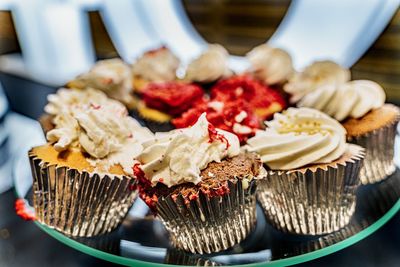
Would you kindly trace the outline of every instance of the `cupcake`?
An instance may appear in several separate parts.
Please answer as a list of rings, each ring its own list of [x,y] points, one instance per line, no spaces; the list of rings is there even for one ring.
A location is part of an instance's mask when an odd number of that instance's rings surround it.
[[[176,72],[179,66],[180,62],[179,60],[167,47],[163,46],[163,47],[145,52],[136,62],[134,62],[132,66],[133,82],[134,91],[140,94],[149,82],[165,82],[172,81],[176,80]]]
[[[132,94],[132,77],[130,67],[119,58],[115,58],[111,59],[103,60],[97,62],[88,72],[78,76],[73,80],[67,83],[67,87],[80,89],[91,88],[99,89],[105,93],[110,97],[123,103],[130,109],[134,109],[136,106],[136,100]]]
[[[137,181],[131,174],[131,166],[135,164],[134,157],[143,151],[141,143],[153,137],[148,129],[141,127],[137,121],[127,115],[127,110],[121,103],[110,99],[104,103],[96,102],[96,98],[89,102],[76,103],[68,107],[64,103],[57,106],[54,95],[53,101],[46,107],[49,112],[57,113],[53,120],[54,128],[47,132],[47,144],[33,148],[28,152],[33,176],[33,203],[38,221],[67,235],[86,237],[103,234],[109,232],[118,226],[127,213],[136,196],[136,191],[131,190]]]
[[[238,98],[233,101],[228,101],[224,102],[216,100],[212,100],[206,99],[185,112],[179,117],[172,119],[172,125],[176,128],[186,128],[194,125],[197,121],[201,114],[206,113],[207,120],[217,128],[233,133],[239,138],[240,143],[245,142],[250,137],[254,136],[257,130],[262,128],[259,119],[248,102],[240,98]]]
[[[363,148],[353,144],[346,144],[346,131],[341,124],[327,115],[317,110],[306,108],[290,108],[282,113],[275,114],[273,121],[267,122],[267,130],[257,132],[256,136],[248,140],[248,151],[258,153],[267,168],[267,176],[259,184],[258,198],[268,219],[275,227],[284,232],[290,233],[312,235],[324,234],[339,230],[347,224],[355,210],[356,200],[356,189],[360,183],[359,176],[363,155]]]
[[[275,48],[270,46],[266,44],[262,44],[254,48],[248,53],[247,52],[246,58],[251,62],[251,68],[247,71],[250,73],[257,79],[263,82],[268,85],[283,85],[289,78],[294,72],[292,60],[291,56],[284,50],[279,48]]]
[[[239,142],[235,135],[216,128],[207,121],[205,114],[202,114],[196,124],[189,128],[175,130],[168,133],[156,133],[155,138],[143,144],[144,149],[137,159],[141,162],[133,167],[134,173],[138,178],[140,196],[163,222],[169,233],[174,247],[198,254],[218,252],[231,247],[243,240],[253,229],[256,223],[256,212],[255,191],[257,179],[262,177],[262,164],[254,153],[241,153]]]
[[[285,92],[291,95],[290,100],[291,103],[296,103],[304,96],[309,93],[313,91],[320,86],[327,84],[341,84],[346,82],[350,80],[351,75],[349,70],[342,67],[334,62],[326,60],[328,61],[317,61],[308,66],[301,72],[295,73],[289,78],[288,83],[285,84],[283,88]]]
[[[190,63],[187,68],[185,78],[187,81],[199,83],[209,88],[212,84],[221,79],[226,78],[232,75],[232,72],[229,68],[228,63],[228,59],[229,55],[225,48],[218,44],[211,44],[206,51],[197,58]]]
[[[45,135],[48,131],[52,130],[56,126],[54,121],[55,117],[64,111],[69,109],[73,107],[85,105],[104,105],[110,102],[110,100],[105,93],[95,89],[91,88],[87,88],[84,90],[73,88],[68,89],[66,88],[61,88],[57,90],[56,94],[51,94],[47,96],[48,104],[44,108],[45,113],[38,119],[41,125]]]
[[[322,111],[340,121],[347,131],[347,140],[352,143],[358,144],[362,146],[366,149],[366,153],[363,167],[360,173],[361,182],[364,184],[374,183],[382,180],[395,171],[395,166],[393,161],[394,153],[394,143],[397,124],[400,118],[400,112],[398,107],[390,104],[385,104],[385,93],[382,87],[378,84],[372,81],[364,80],[356,80],[339,85],[331,84],[319,87],[314,91],[306,95],[299,101],[298,106],[315,108]]]
[[[143,89],[141,99],[138,106],[138,113],[140,117],[153,132],[160,131],[168,131],[173,129],[173,127],[170,123],[171,119],[179,116],[184,112],[199,103],[204,101],[205,97],[204,91],[198,85],[181,82],[154,82],[149,84]]]
[[[211,90],[210,98],[213,100],[219,101],[224,103],[233,102],[240,98],[244,100],[249,104],[261,121],[268,119],[276,112],[282,111],[287,105],[283,96],[276,90],[272,89],[249,76],[250,75],[238,75],[218,82]]]

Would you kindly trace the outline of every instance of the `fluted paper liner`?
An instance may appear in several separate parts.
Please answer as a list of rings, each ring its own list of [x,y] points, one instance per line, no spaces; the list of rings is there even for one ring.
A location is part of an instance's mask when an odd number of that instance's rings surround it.
[[[157,210],[159,216],[170,234],[173,245],[178,248],[189,252],[201,254],[222,251],[234,246],[246,238],[254,228],[256,224],[256,197],[255,193],[256,185],[256,178],[249,183],[244,183],[239,178],[236,183],[228,181],[230,192],[222,196],[218,196],[210,197],[201,192],[196,200],[186,203],[182,195],[175,197],[169,196],[158,199]]]
[[[359,174],[364,153],[362,148],[356,145],[348,145],[348,149],[342,157],[334,162],[329,164],[321,164],[290,171],[268,171],[266,178],[260,181],[257,197],[262,206],[267,218],[275,227],[284,232],[289,233],[312,235],[324,234],[336,231],[348,224],[355,210],[356,200],[356,190],[360,183]]]
[[[50,164],[41,160],[30,151],[29,156],[33,179],[33,203],[36,215],[38,221],[65,234],[70,236],[89,237],[106,233],[111,231],[119,225],[126,215],[129,209],[132,205],[137,193],[131,190],[130,186],[135,182],[134,178],[126,176],[119,176],[101,175],[94,173],[90,173],[67,167],[54,164]]]
[[[348,142],[363,146],[366,150],[365,157],[363,166],[360,171],[360,179],[362,184],[372,184],[381,181],[390,175],[395,172],[394,155],[394,144],[396,133],[396,129],[400,118],[398,115],[393,122],[386,126],[360,136],[348,137]]]

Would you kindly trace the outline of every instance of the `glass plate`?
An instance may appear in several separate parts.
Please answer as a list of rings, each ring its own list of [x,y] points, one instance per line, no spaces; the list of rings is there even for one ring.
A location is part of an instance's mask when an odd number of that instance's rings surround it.
[[[228,251],[210,255],[196,255],[184,252],[170,247],[167,233],[161,223],[150,215],[146,205],[140,200],[136,201],[125,220],[119,228],[109,234],[92,238],[74,238],[68,237],[36,221],[37,226],[54,238],[79,251],[104,260],[124,265],[145,266],[159,266],[163,264],[209,266],[250,264],[246,266],[285,266],[301,263],[333,253],[360,241],[376,231],[395,215],[400,208],[400,170],[397,169],[395,173],[382,182],[373,185],[361,186],[357,193],[357,204],[356,211],[349,225],[339,231],[324,236],[303,236],[284,234],[271,227],[266,220],[264,215],[258,206],[257,211],[258,220],[256,230],[243,242]],[[25,152],[15,158],[13,175],[17,197],[25,199],[30,205],[32,194],[31,190],[32,184],[31,173],[28,158]]]

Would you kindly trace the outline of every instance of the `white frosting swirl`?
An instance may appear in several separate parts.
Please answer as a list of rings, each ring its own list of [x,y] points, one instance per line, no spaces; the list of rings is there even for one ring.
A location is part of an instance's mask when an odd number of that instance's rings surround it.
[[[98,61],[88,72],[81,75],[76,78],[72,83],[73,85],[76,84],[81,88],[92,87],[103,91],[110,97],[126,103],[130,101],[131,97],[130,93],[132,89],[132,76],[130,68],[125,62],[118,58],[113,58],[115,59],[110,59]]]
[[[119,163],[123,168],[125,172],[130,173],[134,158],[138,154],[142,151],[142,147],[141,143],[153,137],[152,133],[148,129],[143,127],[135,120],[127,115],[127,111],[125,107],[117,101],[109,99],[97,98],[101,100],[96,103],[96,98],[88,100],[82,96],[82,101],[67,105],[57,105],[58,109],[53,109],[55,128],[47,133],[47,138],[49,142],[53,143],[54,148],[59,152],[69,149],[81,149],[92,157],[92,162],[99,162],[95,159],[104,159],[101,164],[115,164]],[[49,105],[55,107],[55,99],[72,99],[64,96],[69,93],[76,98],[80,93],[84,96],[89,90],[67,90],[67,92],[63,90],[59,91],[60,95],[49,97],[52,101]]]
[[[252,66],[250,72],[258,79],[269,85],[281,83],[285,82],[292,74],[294,70],[291,56],[284,50],[278,48],[274,48],[266,44],[262,44],[252,49],[246,56],[250,62]]]
[[[206,118],[206,114],[204,112],[193,127],[175,130],[168,133],[156,133],[155,139],[143,144],[144,148],[143,152],[137,158],[142,164],[141,168],[144,172],[147,179],[154,185],[161,181],[169,187],[188,182],[198,184],[201,180],[200,174],[201,170],[205,169],[210,162],[219,162],[226,157],[233,157],[238,155],[240,151],[240,145],[237,136],[231,133],[216,128],[219,138],[210,138],[209,131],[209,123]]]
[[[228,57],[229,55],[226,49],[220,45],[216,44],[211,44],[213,45],[209,45],[208,50],[203,53],[198,58],[191,62],[187,68],[186,73],[186,79],[190,81],[201,82],[206,83],[215,81],[222,78],[230,76],[232,73],[228,66]]]
[[[132,66],[132,71],[133,75],[138,76],[146,80],[155,82],[172,81],[176,79],[176,71],[180,64],[179,60],[169,49],[165,47],[161,47],[161,48],[144,53]]]
[[[284,89],[287,93],[291,94],[290,102],[295,103],[299,101],[302,97],[309,93],[313,91],[320,86],[327,84],[341,84],[346,82],[350,80],[351,75],[349,70],[342,67],[335,63],[331,61],[316,61],[309,66],[304,69],[303,72],[295,73],[289,80],[287,84],[285,84]]]
[[[321,112],[313,109],[305,108],[290,108],[282,113],[275,113],[273,120],[265,124],[269,127],[264,131],[256,132],[256,136],[248,140],[248,150],[257,152],[261,156],[261,160],[270,168],[274,170],[291,170],[311,164],[325,163],[329,163],[340,157],[346,151],[346,131],[340,123]]]
[[[356,80],[339,85],[331,84],[322,86],[311,92],[305,96],[299,101],[298,106],[303,107],[308,107],[320,110],[340,121],[350,117],[353,118],[360,118],[370,111],[384,105],[385,101],[385,93],[382,87],[378,84],[372,81],[366,80]]]

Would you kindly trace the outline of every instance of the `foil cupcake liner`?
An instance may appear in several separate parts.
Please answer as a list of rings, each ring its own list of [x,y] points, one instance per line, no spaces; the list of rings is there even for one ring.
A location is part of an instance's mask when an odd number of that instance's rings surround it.
[[[348,142],[359,145],[365,148],[366,152],[363,166],[360,171],[360,179],[362,184],[372,184],[383,180],[395,171],[394,156],[394,143],[396,135],[396,130],[400,117],[397,117],[395,121],[386,126],[360,136],[348,137]]]
[[[218,252],[230,248],[239,243],[249,235],[256,225],[256,180],[254,179],[249,183],[244,183],[240,180],[236,183],[228,182],[230,192],[222,196],[214,197],[210,197],[200,192],[197,199],[186,203],[182,195],[175,197],[169,196],[158,199],[157,209],[158,215],[163,222],[170,235],[173,245],[178,248],[193,253],[201,254]]]
[[[274,227],[286,233],[309,235],[318,235],[330,233],[340,229],[348,224],[355,210],[356,202],[356,190],[360,184],[359,173],[362,164],[363,149],[355,145],[348,145],[356,152],[348,160],[329,165],[325,168],[318,167],[314,169],[308,168],[304,171],[297,170],[291,171],[268,171],[266,178],[260,181],[257,196],[267,218]]]
[[[29,157],[33,178],[33,203],[36,215],[38,221],[67,235],[77,237],[89,237],[103,234],[111,231],[116,228],[125,217],[137,194],[136,191],[132,191],[130,187],[136,180],[127,176],[115,176],[111,177],[108,175],[90,174],[87,172],[81,172],[72,168],[46,163],[29,152]]]

